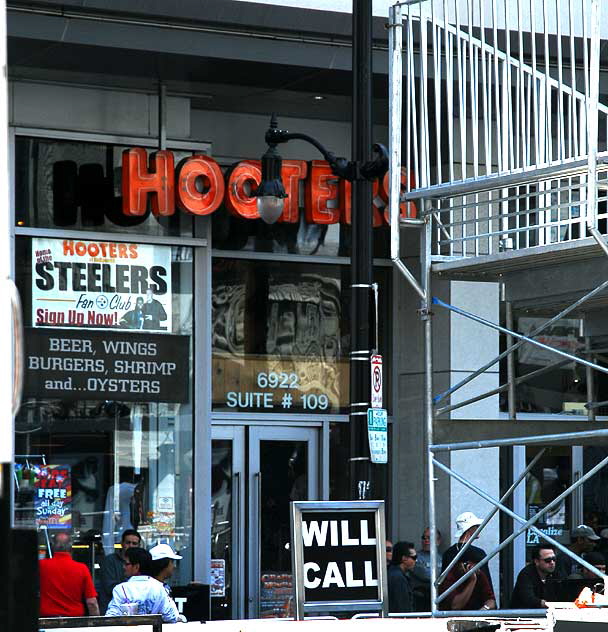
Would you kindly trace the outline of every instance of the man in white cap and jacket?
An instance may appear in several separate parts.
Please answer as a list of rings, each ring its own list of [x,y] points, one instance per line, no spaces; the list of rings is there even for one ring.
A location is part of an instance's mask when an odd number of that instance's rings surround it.
[[[183,557],[175,553],[169,544],[162,543],[152,547],[149,551],[152,559],[151,570],[151,576],[164,584],[172,576],[175,569],[175,560],[179,560]]]
[[[181,560],[182,556],[176,553],[169,544],[161,543],[153,547],[149,550],[152,560],[150,573],[153,578],[162,583],[171,602],[174,603],[171,593],[171,589],[167,582],[174,573],[176,560]],[[186,618],[180,613],[179,621],[185,622]]]
[[[447,549],[442,556],[442,572],[456,556],[458,552],[462,549],[465,543],[470,540],[477,528],[483,521],[471,512],[463,512],[456,519],[456,534],[459,538],[458,542]],[[486,556],[486,552],[482,548],[471,545],[467,548],[468,554],[468,559],[475,565]],[[485,574],[489,582],[491,590],[493,590],[492,582],[487,563],[478,569]]]

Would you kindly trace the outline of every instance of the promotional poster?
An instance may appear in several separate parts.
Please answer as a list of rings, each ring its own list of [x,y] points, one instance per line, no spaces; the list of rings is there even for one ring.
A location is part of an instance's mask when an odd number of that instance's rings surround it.
[[[36,523],[38,527],[44,525],[48,528],[65,529],[71,529],[71,513],[72,491],[70,466],[66,465],[35,466],[35,475],[34,486],[35,490],[34,501],[34,506],[36,517]]]
[[[171,333],[172,320],[171,248],[167,246],[61,239],[33,238],[32,243],[32,323],[34,327],[53,327],[145,330]]]

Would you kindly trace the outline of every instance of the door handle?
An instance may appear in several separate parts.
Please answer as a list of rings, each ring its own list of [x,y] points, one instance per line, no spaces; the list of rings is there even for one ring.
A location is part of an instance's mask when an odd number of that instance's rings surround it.
[[[257,507],[258,511],[257,522],[257,580],[257,588],[256,592],[258,596],[256,607],[257,618],[260,618],[260,603],[261,597],[260,593],[261,581],[261,548],[262,530],[261,526],[262,510],[262,475],[260,470],[253,475],[256,481]]]
[[[241,558],[240,552],[241,538],[241,498],[240,494],[241,490],[241,472],[234,472],[232,482],[232,549],[230,575],[233,592],[232,596],[233,604],[233,610],[236,614],[236,618],[241,618],[241,584],[242,578],[239,567]],[[235,564],[237,567],[235,573]]]

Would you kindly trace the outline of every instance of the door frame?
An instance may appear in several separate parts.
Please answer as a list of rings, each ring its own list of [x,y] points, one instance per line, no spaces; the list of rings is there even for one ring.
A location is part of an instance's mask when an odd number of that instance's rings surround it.
[[[250,529],[247,557],[248,564],[247,581],[247,618],[259,618],[259,601],[261,566],[260,530],[261,526],[260,515],[260,492],[262,483],[260,469],[260,441],[305,441],[308,446],[307,475],[308,487],[308,496],[310,500],[319,500],[320,429],[316,427],[294,426],[256,426],[248,427],[247,459],[248,463],[247,479],[248,487],[248,524]]]
[[[269,440],[286,441],[305,441],[308,445],[308,457],[307,470],[309,499],[320,500],[325,495],[321,491],[321,481],[328,477],[322,476],[323,468],[322,457],[324,444],[328,439],[321,424],[312,426],[265,424],[256,420],[253,424],[211,425],[211,440],[232,440],[232,483],[231,518],[232,522],[231,549],[231,566],[232,598],[231,615],[233,619],[255,618],[258,614],[260,581],[259,510],[258,474],[260,469],[259,441]]]
[[[232,595],[231,616],[233,620],[244,618],[244,592],[246,587],[243,581],[245,574],[245,531],[244,526],[245,506],[245,426],[213,426],[211,430],[211,441],[218,440],[232,440],[232,471],[231,494],[231,558],[232,562],[230,571],[231,575]]]

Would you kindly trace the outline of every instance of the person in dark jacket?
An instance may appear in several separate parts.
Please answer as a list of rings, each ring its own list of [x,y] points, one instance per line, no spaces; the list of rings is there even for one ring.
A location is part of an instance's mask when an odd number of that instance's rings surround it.
[[[388,585],[389,611],[393,613],[413,612],[413,597],[412,588],[408,576],[409,571],[415,566],[417,556],[413,543],[401,541],[396,543],[393,547],[391,563],[388,568]]]
[[[579,556],[594,550],[595,544],[601,539],[595,533],[591,527],[582,524],[570,531],[570,541],[569,550]],[[565,553],[561,551],[556,554],[555,575],[560,578],[567,578],[573,574],[581,573],[581,568],[579,563]]]
[[[97,588],[99,596],[99,605],[101,614],[104,614],[111,599],[114,587],[125,580],[125,573],[126,551],[130,548],[141,547],[141,537],[137,531],[133,529],[127,529],[122,533],[121,540],[121,548],[104,558],[101,563],[99,572],[97,576]]]
[[[537,609],[546,608],[546,601],[552,601],[553,596],[551,588],[546,581],[554,574],[556,563],[556,557],[554,549],[547,545],[541,545],[533,550],[531,563],[525,566],[519,573],[514,589],[511,602],[511,609]]]
[[[146,295],[146,301],[143,305],[142,310],[144,320],[143,325],[143,329],[160,329],[161,327],[160,323],[167,320],[167,315],[162,303],[155,299],[152,288],[148,288]]]

